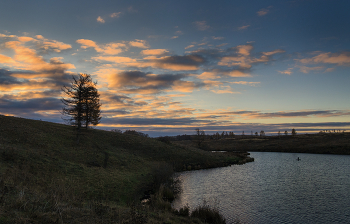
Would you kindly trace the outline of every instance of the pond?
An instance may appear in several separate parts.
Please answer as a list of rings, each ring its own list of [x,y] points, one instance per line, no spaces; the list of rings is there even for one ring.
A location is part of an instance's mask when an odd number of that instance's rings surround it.
[[[228,223],[238,220],[242,223],[344,223],[350,223],[350,156],[344,155],[332,155],[289,153],[263,152],[252,152],[251,155],[256,161],[247,164],[204,170],[191,171],[179,173],[178,177],[181,181],[182,192],[178,199],[173,202],[173,207],[177,209],[187,205],[192,209],[199,205],[205,203],[215,207],[224,215]]]

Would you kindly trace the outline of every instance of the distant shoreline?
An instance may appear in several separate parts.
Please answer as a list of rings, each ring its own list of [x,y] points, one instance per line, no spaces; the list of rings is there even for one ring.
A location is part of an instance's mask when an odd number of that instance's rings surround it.
[[[238,151],[261,152],[278,152],[301,153],[327,154],[350,155],[350,133],[322,133],[318,134],[310,134],[271,136],[253,136],[249,135],[243,136],[235,136],[234,138],[212,139],[207,139],[201,143],[201,148],[209,151],[224,151],[233,152]],[[196,142],[189,140],[184,140],[182,141],[174,141],[175,144],[186,145],[194,145]]]

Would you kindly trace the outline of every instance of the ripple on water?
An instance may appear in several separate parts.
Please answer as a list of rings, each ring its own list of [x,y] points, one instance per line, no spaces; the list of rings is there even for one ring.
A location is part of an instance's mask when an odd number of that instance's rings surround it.
[[[336,155],[325,155],[285,153],[252,152],[251,156],[255,158],[254,162],[242,165],[237,165],[228,167],[185,172],[179,174],[179,178],[182,182],[183,193],[173,204],[173,208],[180,208],[187,204],[193,209],[205,201],[212,206],[217,207],[229,223],[237,219],[242,223],[349,223],[350,205],[350,156]],[[296,161],[299,156],[302,161]]]

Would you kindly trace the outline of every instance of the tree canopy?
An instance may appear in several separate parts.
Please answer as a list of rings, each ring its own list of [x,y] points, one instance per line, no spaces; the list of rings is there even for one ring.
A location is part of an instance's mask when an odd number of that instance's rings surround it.
[[[100,95],[96,87],[97,83],[92,81],[91,75],[87,74],[79,74],[77,78],[73,76],[73,79],[70,86],[64,86],[62,89],[64,93],[67,98],[62,98],[62,101],[65,106],[61,112],[65,115],[70,116],[68,120],[70,124],[75,125],[79,131],[83,127],[88,128],[89,124],[95,125],[99,124],[101,117],[101,113],[100,109],[101,105],[100,100]]]

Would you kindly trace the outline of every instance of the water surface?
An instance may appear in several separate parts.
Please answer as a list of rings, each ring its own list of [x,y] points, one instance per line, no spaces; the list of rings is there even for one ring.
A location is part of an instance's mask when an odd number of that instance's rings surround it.
[[[173,204],[173,208],[180,208],[187,204],[192,208],[201,204],[205,201],[212,206],[216,206],[225,217],[229,223],[237,219],[242,223],[350,223],[350,156],[342,155],[327,155],[265,152],[252,152],[250,156],[255,158],[254,162],[241,165],[204,170],[184,172],[179,174],[183,191],[179,198]],[[300,157],[300,162],[296,159]]]

